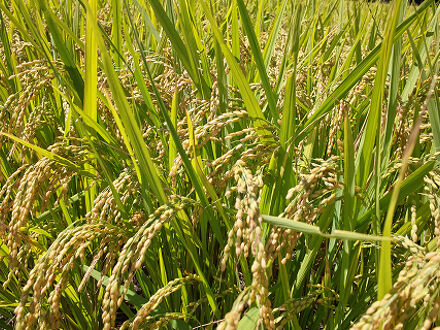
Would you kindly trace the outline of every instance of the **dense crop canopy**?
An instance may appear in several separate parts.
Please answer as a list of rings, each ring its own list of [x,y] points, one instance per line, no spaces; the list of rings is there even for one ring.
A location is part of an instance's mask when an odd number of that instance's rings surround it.
[[[198,0],[0,0],[0,329],[216,329],[428,329],[439,325],[440,291],[440,82],[440,6],[433,0],[415,6],[404,0],[386,2],[308,0]]]

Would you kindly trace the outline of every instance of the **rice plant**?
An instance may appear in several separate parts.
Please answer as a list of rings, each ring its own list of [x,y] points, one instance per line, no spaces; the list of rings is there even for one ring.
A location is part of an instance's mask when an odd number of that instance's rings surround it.
[[[0,0],[0,328],[5,329],[348,329],[428,329],[439,327],[440,289],[440,82],[440,6],[433,0],[427,0],[417,6],[402,0],[388,2],[271,0],[248,1],[240,0],[63,0]]]

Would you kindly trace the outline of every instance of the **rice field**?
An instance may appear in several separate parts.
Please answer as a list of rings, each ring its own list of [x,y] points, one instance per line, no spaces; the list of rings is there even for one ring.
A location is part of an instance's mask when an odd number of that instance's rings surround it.
[[[1,0],[0,11],[0,329],[440,329],[440,82],[440,5],[428,0],[417,6],[406,1],[316,0],[106,0]]]

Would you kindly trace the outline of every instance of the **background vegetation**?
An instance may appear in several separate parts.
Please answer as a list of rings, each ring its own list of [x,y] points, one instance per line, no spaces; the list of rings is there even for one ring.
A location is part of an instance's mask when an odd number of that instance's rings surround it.
[[[283,328],[429,329],[436,325],[440,303],[440,208],[438,156],[440,151],[439,54],[439,7],[431,0],[415,7],[402,0],[369,3],[361,1],[127,0],[96,1],[70,0],[0,0],[0,248],[0,328],[60,329],[167,328],[181,329],[218,328],[222,329]]]

